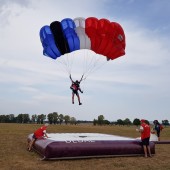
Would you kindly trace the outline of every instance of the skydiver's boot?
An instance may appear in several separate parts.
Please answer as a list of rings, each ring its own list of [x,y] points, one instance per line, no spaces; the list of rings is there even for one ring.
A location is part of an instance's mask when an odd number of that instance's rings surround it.
[[[82,103],[79,103],[79,105],[82,105]]]

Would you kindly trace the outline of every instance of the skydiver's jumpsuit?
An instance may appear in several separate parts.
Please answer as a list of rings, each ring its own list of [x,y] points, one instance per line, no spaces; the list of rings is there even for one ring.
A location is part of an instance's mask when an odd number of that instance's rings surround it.
[[[72,88],[72,102],[74,105],[74,97],[75,93],[78,99],[79,105],[83,104],[80,102],[80,97],[78,91],[78,90],[82,93],[83,93],[79,86],[80,84],[80,82],[78,81],[74,82],[74,80],[73,82],[71,78],[72,84],[70,87],[71,90]]]

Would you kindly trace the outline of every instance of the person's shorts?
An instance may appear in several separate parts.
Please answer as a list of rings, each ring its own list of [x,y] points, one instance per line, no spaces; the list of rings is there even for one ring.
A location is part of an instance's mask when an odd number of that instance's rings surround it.
[[[73,93],[77,95],[78,95],[78,91],[76,90],[72,90]]]
[[[142,145],[148,146],[149,144],[149,142],[150,138],[148,137],[149,138],[142,139]]]

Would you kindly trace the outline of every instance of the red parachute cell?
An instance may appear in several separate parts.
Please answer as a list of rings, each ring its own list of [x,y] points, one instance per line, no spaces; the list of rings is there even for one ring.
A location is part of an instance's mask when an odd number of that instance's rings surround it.
[[[85,22],[85,31],[89,38],[90,38],[91,42],[91,51],[92,49],[95,53],[95,50],[98,46],[100,44],[100,40],[99,42],[98,40],[97,36],[98,38],[97,29],[98,23],[98,19],[94,17],[90,17],[86,19]]]
[[[114,22],[110,22],[110,21],[106,19],[102,19],[98,20],[99,19],[92,17],[90,17],[86,19],[85,24],[86,24],[85,31],[91,41],[91,50],[92,50],[98,54],[101,54],[105,56],[109,59],[113,59],[112,60],[123,55],[125,55],[125,36],[124,32],[122,28],[118,23]]]
[[[113,60],[114,59],[121,56],[125,55],[125,45],[126,47],[125,40],[125,35],[123,30],[121,26],[119,26],[121,25],[115,22],[111,22],[112,27],[114,31],[114,33],[113,37],[112,42],[109,43],[112,43],[112,48],[111,48],[112,50],[107,54],[105,55],[109,58]]]
[[[95,52],[99,54],[105,55],[105,52],[104,52],[107,47],[110,37],[111,36],[110,33],[112,30],[110,23],[110,21],[106,19],[100,19],[98,22],[98,26],[97,30],[98,38],[100,41],[100,43],[97,49],[95,49]]]

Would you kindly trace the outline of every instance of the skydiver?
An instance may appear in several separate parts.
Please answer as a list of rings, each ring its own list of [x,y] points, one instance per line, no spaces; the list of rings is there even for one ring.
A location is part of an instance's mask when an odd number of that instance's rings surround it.
[[[80,87],[80,84],[83,78],[83,74],[79,82],[78,80],[74,81],[73,82],[72,78],[70,73],[70,77],[69,77],[72,83],[72,86],[71,84],[70,88],[72,91],[72,104],[74,104],[74,97],[75,93],[78,99],[79,105],[83,105],[82,104],[80,101],[80,97],[78,92],[79,90],[82,94],[83,92]]]

